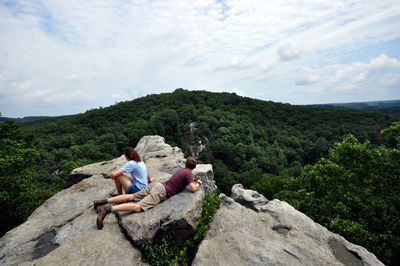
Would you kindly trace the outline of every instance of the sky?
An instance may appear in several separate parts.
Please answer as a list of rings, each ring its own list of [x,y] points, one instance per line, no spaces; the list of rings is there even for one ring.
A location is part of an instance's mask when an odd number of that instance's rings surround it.
[[[400,0],[311,0],[305,1],[283,0],[146,0],[78,1],[40,0],[17,1],[0,0],[0,113],[4,117],[53,116],[75,114],[152,94],[171,92],[178,88],[219,92],[233,92],[239,95],[258,99],[295,104],[309,104],[353,102],[400,99]]]

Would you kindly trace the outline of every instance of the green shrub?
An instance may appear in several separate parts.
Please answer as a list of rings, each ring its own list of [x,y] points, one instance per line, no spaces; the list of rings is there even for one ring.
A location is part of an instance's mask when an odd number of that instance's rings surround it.
[[[196,231],[193,237],[190,238],[185,241],[182,248],[179,253],[174,260],[174,264],[178,263],[179,264],[184,266],[186,265],[190,265],[197,251],[197,247],[203,239],[207,233],[210,227],[213,217],[220,205],[223,199],[219,197],[218,192],[213,193],[206,196],[202,204],[202,212],[201,216],[197,222]]]
[[[213,217],[220,205],[223,199],[218,196],[218,192],[216,190],[214,193],[206,195],[202,203],[202,213],[197,222],[195,234],[186,240],[182,245],[178,246],[174,238],[174,232],[168,234],[157,243],[153,243],[149,241],[142,245],[142,249],[144,261],[152,265],[160,266],[165,265],[173,265],[177,264],[182,265],[188,265],[192,262],[198,246],[205,236],[206,235],[212,221]]]
[[[160,243],[156,244],[149,241],[142,245],[142,249],[144,260],[151,265],[156,266],[161,266],[170,265],[170,263],[175,257],[179,250],[177,246],[176,242],[174,238],[175,234],[171,230],[165,237],[161,239]]]

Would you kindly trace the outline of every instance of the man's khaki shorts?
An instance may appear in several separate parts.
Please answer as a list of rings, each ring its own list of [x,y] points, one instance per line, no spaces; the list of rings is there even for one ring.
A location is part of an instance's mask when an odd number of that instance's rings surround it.
[[[166,190],[163,184],[159,182],[154,182],[156,183],[151,183],[144,189],[140,191],[133,194],[134,200],[142,209],[144,211],[148,210],[167,198],[167,195]]]

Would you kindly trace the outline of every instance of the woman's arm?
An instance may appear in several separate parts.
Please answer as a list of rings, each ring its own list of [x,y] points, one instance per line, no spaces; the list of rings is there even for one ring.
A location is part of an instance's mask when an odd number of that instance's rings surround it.
[[[113,172],[112,172],[110,176],[112,180],[113,179],[114,181],[114,179],[124,173],[126,173],[121,169],[118,170]]]

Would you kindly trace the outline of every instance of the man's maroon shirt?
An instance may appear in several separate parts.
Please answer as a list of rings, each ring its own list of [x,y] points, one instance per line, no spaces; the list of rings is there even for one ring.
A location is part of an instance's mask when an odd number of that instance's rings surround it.
[[[170,197],[182,191],[186,185],[187,185],[194,182],[194,179],[192,174],[187,168],[183,168],[179,170],[178,170],[170,179],[164,182],[163,183],[167,193],[167,196]]]

